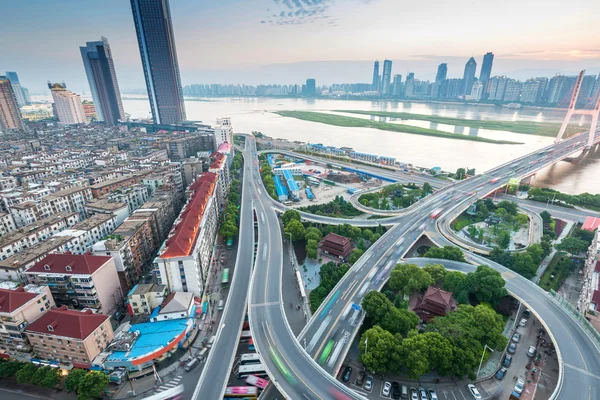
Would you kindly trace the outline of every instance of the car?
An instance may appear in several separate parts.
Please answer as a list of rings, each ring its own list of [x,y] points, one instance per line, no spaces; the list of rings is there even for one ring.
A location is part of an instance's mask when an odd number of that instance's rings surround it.
[[[469,391],[475,400],[482,400],[482,397],[477,388],[472,384],[468,384],[467,386]]]
[[[524,382],[522,379],[518,379],[513,389],[513,391],[519,394],[520,394],[523,392],[524,386]]]
[[[429,396],[429,400],[439,400],[437,395],[435,391],[436,390],[430,389],[428,391]]]
[[[503,364],[504,367],[510,367],[512,362],[512,356],[508,354],[507,354],[504,359]]]
[[[372,390],[373,386],[373,376],[369,375],[370,376],[367,376],[365,383],[363,387],[366,390],[370,392]]]
[[[507,353],[514,354],[516,352],[517,346],[515,343],[510,343],[510,344],[507,351],[509,352]]]
[[[410,388],[411,396],[411,400],[419,400],[419,395],[418,397],[417,389],[413,388]]]
[[[393,382],[392,385],[392,398],[395,400],[401,399],[400,398],[401,393],[400,390],[400,386],[398,382]]]
[[[386,397],[389,397],[390,395],[392,385],[391,383],[386,381],[387,382],[384,382],[382,389],[382,395]]]
[[[506,374],[507,370],[505,367],[503,367],[499,369],[495,375],[495,376],[498,380],[502,380]]]
[[[520,339],[521,335],[520,333],[515,333],[512,337],[512,341],[516,343],[518,343]]]
[[[364,382],[365,375],[366,375],[364,371],[360,371],[357,378],[356,383],[357,386],[362,386]]]
[[[427,395],[427,394],[424,388],[420,387],[419,389],[418,387],[418,392],[420,396],[420,400],[428,400]]]
[[[525,327],[527,323],[527,319],[526,318],[522,318],[519,323],[519,327]]]
[[[535,357],[536,353],[536,347],[534,346],[530,346],[527,351],[527,356],[531,358]]]
[[[348,366],[344,369],[344,371],[342,375],[342,379],[344,382],[348,382],[350,379],[352,371],[352,367]]]
[[[525,312],[524,310],[522,317],[523,315],[523,318],[529,318],[531,314],[530,310],[526,309],[525,308]]]

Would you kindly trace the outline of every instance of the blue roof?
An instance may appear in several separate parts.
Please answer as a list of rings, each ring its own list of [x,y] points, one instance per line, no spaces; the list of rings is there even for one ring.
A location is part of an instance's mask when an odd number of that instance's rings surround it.
[[[155,308],[150,316],[150,318],[148,319],[152,320],[152,318],[157,317],[160,310],[160,306],[159,306]]]
[[[380,157],[377,155],[368,153],[356,152],[352,152],[351,155],[363,156]]]
[[[127,296],[128,296],[128,297],[132,295],[132,294],[136,289],[138,285],[137,283],[130,291]]]
[[[130,332],[139,331],[140,335],[133,344],[132,348],[128,352],[124,351],[115,351],[107,357],[106,361],[111,362],[117,362],[124,359],[131,359],[146,355],[156,351],[164,347],[175,338],[183,333],[187,328],[189,318],[187,318],[137,324],[132,324],[129,330]]]
[[[274,176],[274,179],[277,196],[289,196],[289,194],[287,188],[283,185],[279,176]]]

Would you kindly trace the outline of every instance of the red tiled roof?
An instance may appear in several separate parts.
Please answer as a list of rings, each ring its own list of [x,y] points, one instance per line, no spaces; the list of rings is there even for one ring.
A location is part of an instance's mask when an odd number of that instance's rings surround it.
[[[322,239],[324,242],[328,242],[342,246],[351,241],[347,238],[343,236],[334,233],[330,233]]]
[[[583,225],[581,229],[590,230],[588,231],[593,231],[596,229],[600,226],[600,218],[591,217],[587,217],[585,220]]]
[[[600,309],[600,290],[595,290],[592,296],[592,303],[595,303],[596,305],[596,310]]]
[[[189,189],[194,191],[191,198],[179,216],[180,220],[173,228],[173,234],[166,240],[166,250],[159,256],[162,258],[170,258],[187,256],[192,249],[199,233],[199,226],[205,210],[210,198],[214,192],[215,185],[211,176],[205,177],[204,174],[191,185]]]
[[[26,292],[20,287],[13,290],[5,289],[0,289],[0,312],[11,313],[24,305],[28,302],[37,297],[38,295],[34,293]]]
[[[423,302],[427,301],[431,301],[438,304],[450,305],[452,297],[452,293],[430,286],[427,290],[423,298]]]
[[[68,254],[48,254],[47,256],[27,270],[26,273],[30,272],[51,273],[80,274],[92,274],[112,258],[108,256],[97,256],[86,254],[82,255]],[[51,269],[44,268],[47,264]],[[66,266],[69,266],[71,270],[67,270]]]
[[[85,339],[105,321],[110,317],[108,315],[91,313],[91,310],[82,311],[68,310],[65,305],[58,308],[50,310],[28,326],[26,331],[80,339]],[[51,326],[52,330],[47,329]]]
[[[600,274],[600,261],[597,261],[595,265],[595,272],[599,272]]]
[[[213,160],[210,166],[211,169],[217,169],[221,168],[225,161],[225,155],[221,153],[213,153],[214,157],[213,156]]]

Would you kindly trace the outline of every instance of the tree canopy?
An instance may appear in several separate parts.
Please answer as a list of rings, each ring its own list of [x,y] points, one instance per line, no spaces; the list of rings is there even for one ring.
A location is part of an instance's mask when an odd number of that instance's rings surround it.
[[[414,291],[422,291],[434,282],[431,276],[428,272],[413,264],[397,264],[392,271],[389,279],[388,286],[393,290],[398,291],[406,295],[410,294]]]
[[[444,259],[462,262],[465,262],[465,258],[463,253],[458,247],[450,246],[444,246],[443,248],[433,247],[429,248],[429,250],[425,253],[424,257],[429,258],[435,258]]]
[[[498,300],[503,297],[508,295],[508,293],[504,287],[505,285],[505,281],[499,272],[485,265],[479,265],[475,272],[467,274],[463,287],[479,302],[484,302],[492,304],[497,304]]]

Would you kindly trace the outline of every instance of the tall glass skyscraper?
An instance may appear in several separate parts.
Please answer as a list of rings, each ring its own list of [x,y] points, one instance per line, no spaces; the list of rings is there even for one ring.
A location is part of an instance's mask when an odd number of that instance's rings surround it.
[[[110,47],[106,38],[102,37],[100,41],[90,42],[86,42],[86,46],[80,47],[82,58],[94,103],[95,108],[98,121],[103,121],[111,125],[115,125],[120,120],[124,120],[125,116],[111,52]]]
[[[383,70],[382,77],[382,83],[381,94],[386,95],[390,93],[391,74],[392,66],[392,61],[390,60],[384,60]]]
[[[447,63],[442,63],[440,64],[439,65],[437,71],[435,82],[440,83],[447,78]]]
[[[183,122],[186,118],[180,74],[178,64],[169,4],[169,0],[130,0],[145,77],[153,119],[156,124],[173,124]]]
[[[379,80],[380,82],[379,73],[379,61],[375,61],[374,64],[373,74],[372,85],[372,90],[374,91],[378,91],[379,89]]]
[[[12,71],[6,72],[6,77],[10,80],[13,90],[15,96],[17,100],[18,106],[21,107],[27,104],[23,90],[22,85],[21,87],[17,72]]]
[[[468,61],[465,66],[463,78],[461,94],[466,95],[470,95],[474,81],[475,81],[475,75],[477,64],[474,58],[472,56]]]
[[[483,83],[484,94],[487,88],[487,83],[491,76],[492,64],[493,66],[494,53],[489,52],[484,55],[483,60],[482,66],[479,79]]]

